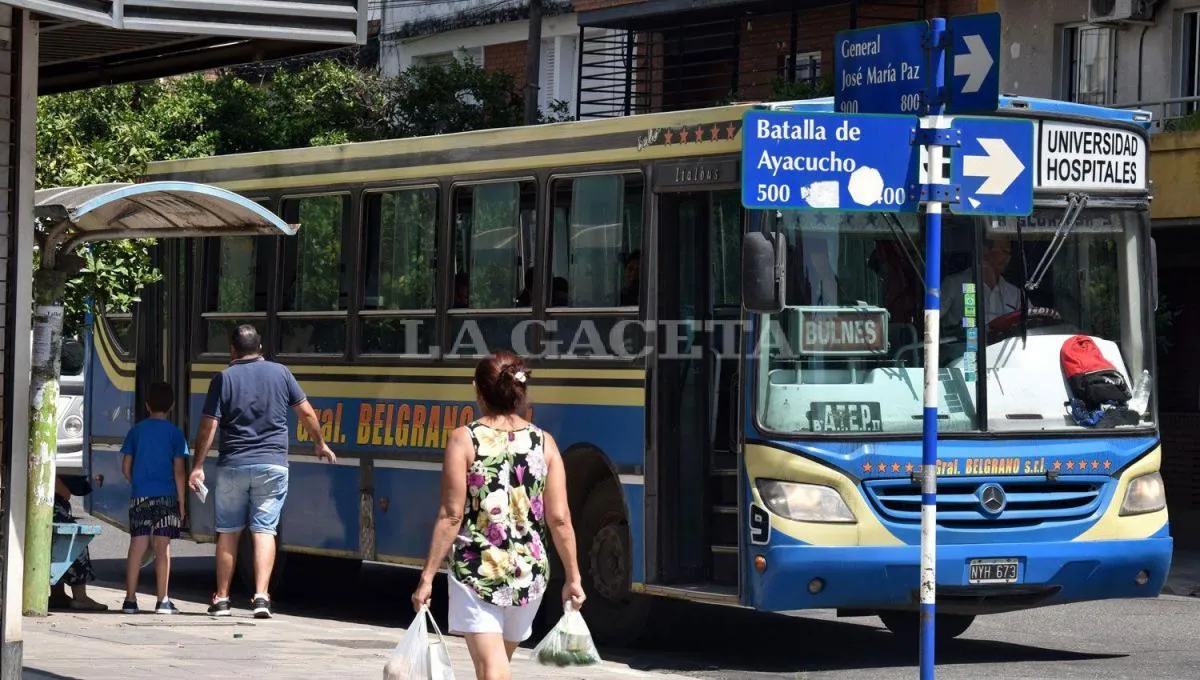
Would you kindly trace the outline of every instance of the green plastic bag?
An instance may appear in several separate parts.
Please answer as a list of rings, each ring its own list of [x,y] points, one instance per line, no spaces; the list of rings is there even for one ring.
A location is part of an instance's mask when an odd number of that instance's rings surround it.
[[[600,663],[601,659],[585,621],[580,613],[575,610],[571,601],[564,603],[565,612],[551,632],[534,648],[532,655],[540,664],[563,667],[572,666],[586,666]]]

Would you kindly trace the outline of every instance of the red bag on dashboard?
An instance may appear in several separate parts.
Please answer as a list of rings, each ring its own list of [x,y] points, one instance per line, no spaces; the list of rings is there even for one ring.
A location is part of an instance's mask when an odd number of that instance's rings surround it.
[[[1060,361],[1064,375],[1074,397],[1082,402],[1090,409],[1095,409],[1106,403],[1124,404],[1130,399],[1131,393],[1124,377],[1103,355],[1093,339],[1084,335],[1076,335],[1067,339],[1063,344],[1060,351]]]

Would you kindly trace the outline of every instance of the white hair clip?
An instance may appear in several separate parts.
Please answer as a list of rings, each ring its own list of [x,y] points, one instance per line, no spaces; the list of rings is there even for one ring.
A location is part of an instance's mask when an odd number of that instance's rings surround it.
[[[524,371],[520,371],[514,374],[514,378],[518,381],[522,383],[526,383],[526,375]]]

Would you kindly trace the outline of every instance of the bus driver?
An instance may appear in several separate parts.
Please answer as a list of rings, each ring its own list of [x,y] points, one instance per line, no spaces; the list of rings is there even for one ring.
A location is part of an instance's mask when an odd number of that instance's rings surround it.
[[[1012,248],[1011,239],[1001,236],[985,239],[982,257],[983,266],[982,289],[976,291],[976,305],[981,303],[986,312],[984,323],[991,323],[995,318],[1020,310],[1021,293],[1018,287],[1005,279],[1003,275],[1011,257]],[[974,267],[969,268],[945,278],[941,290],[941,313],[943,326],[961,327],[964,313],[963,294],[963,284],[975,282]]]

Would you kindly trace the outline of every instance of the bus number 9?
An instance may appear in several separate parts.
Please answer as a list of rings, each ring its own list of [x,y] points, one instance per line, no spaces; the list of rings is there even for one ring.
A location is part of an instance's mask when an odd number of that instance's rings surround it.
[[[790,188],[788,185],[766,184],[759,184],[757,187],[757,201],[761,202],[780,203],[787,203],[790,199]]]

